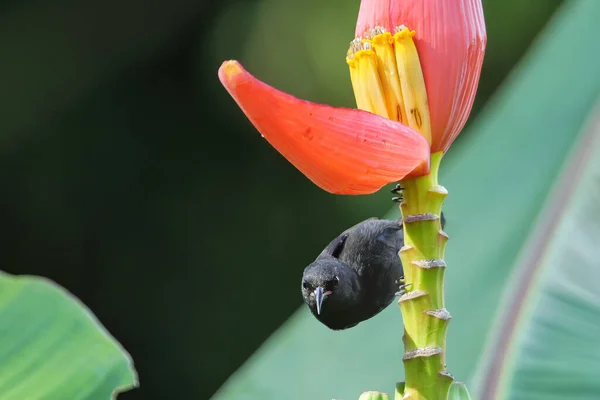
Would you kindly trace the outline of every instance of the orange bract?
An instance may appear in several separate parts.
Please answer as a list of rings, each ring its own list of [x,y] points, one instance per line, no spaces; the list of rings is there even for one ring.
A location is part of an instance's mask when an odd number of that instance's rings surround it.
[[[219,79],[256,128],[272,146],[317,185],[326,191],[337,194],[366,194],[375,192],[388,183],[398,181],[416,170],[420,174],[428,173],[430,150],[428,143],[419,133],[400,123],[360,110],[333,107],[301,100],[278,90],[258,80],[250,74],[236,61],[225,61],[219,70]]]

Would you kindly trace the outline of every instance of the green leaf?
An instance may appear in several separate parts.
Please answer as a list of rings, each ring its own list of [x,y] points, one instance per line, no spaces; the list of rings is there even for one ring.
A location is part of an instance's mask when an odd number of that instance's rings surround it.
[[[453,317],[449,326],[447,363],[449,371],[460,380],[469,381],[488,337],[513,267],[535,225],[540,211],[550,195],[553,184],[562,171],[572,145],[576,142],[600,92],[600,43],[594,35],[600,15],[600,1],[572,0],[565,3],[523,62],[470,129],[471,133],[448,153],[440,168],[440,183],[450,191],[444,207],[449,237],[446,278],[447,307]],[[290,400],[313,398],[355,398],[367,388],[391,391],[395,382],[403,379],[401,317],[397,307],[392,305],[374,318],[346,331],[330,331],[316,321],[304,307],[291,317],[217,393],[213,399],[248,398],[275,399],[284,396]],[[399,212],[395,211],[387,217],[397,217]]]
[[[503,303],[503,314],[496,323],[497,332],[489,347],[486,361],[481,370],[485,372],[480,379],[480,398],[541,399],[547,400],[571,398],[596,400],[600,391],[600,381],[597,376],[600,357],[600,247],[598,243],[600,236],[600,106],[594,121],[571,158],[571,162],[555,190],[555,194],[541,218],[543,222],[532,236],[512,279],[513,283]]]
[[[14,276],[0,272],[0,366],[0,398],[4,400],[47,399],[109,399],[115,394],[133,387],[137,384],[137,377],[129,356],[101,325],[93,315],[81,302],[57,285],[43,278],[27,276]]]
[[[465,384],[461,382],[453,382],[450,388],[448,395],[447,400],[472,400]]]

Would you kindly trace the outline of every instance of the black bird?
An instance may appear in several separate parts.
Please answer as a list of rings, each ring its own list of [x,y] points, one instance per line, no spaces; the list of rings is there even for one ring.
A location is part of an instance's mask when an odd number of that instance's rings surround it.
[[[403,273],[402,265],[398,253],[404,242],[403,228],[401,220],[385,220],[370,218],[346,230],[331,242],[314,261],[304,271],[302,282],[302,294],[305,302],[315,317],[329,328],[335,330],[347,329],[374,316],[388,306],[403,287],[400,283]],[[442,214],[442,228],[445,222]]]

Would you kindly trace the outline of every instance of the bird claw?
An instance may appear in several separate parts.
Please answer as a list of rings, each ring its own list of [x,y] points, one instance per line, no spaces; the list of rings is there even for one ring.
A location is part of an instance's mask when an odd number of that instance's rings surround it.
[[[395,293],[395,296],[400,296],[404,295],[407,291],[406,289],[413,284],[404,284],[399,286],[399,291]]]
[[[405,283],[405,281],[404,277],[398,278],[400,279],[395,280],[395,282],[399,287],[399,291],[395,293],[396,296],[400,296],[404,295],[407,291],[407,289],[413,284],[409,283]]]
[[[402,191],[404,188],[399,184],[397,184],[394,189],[391,190],[391,193],[400,195],[392,198],[392,201],[395,202],[402,202],[403,200]]]
[[[391,193],[396,194],[400,194],[403,189],[405,189],[399,184],[397,184],[394,189],[391,190]]]

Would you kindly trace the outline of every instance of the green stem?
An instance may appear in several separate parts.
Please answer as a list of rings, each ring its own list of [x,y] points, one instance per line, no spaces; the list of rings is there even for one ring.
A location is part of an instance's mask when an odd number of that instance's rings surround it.
[[[403,188],[403,201],[400,207],[403,215],[405,245],[400,251],[406,283],[411,284],[409,291],[400,298],[399,303],[403,318],[405,330],[403,338],[405,349],[404,360],[406,380],[403,397],[413,400],[445,400],[453,378],[445,369],[446,333],[450,315],[444,305],[444,285],[443,281],[445,268],[444,255],[445,247],[448,237],[442,230],[440,220],[442,204],[447,194],[446,189],[437,184],[438,170],[443,153],[432,153],[431,160],[430,175],[404,179],[400,183]]]

